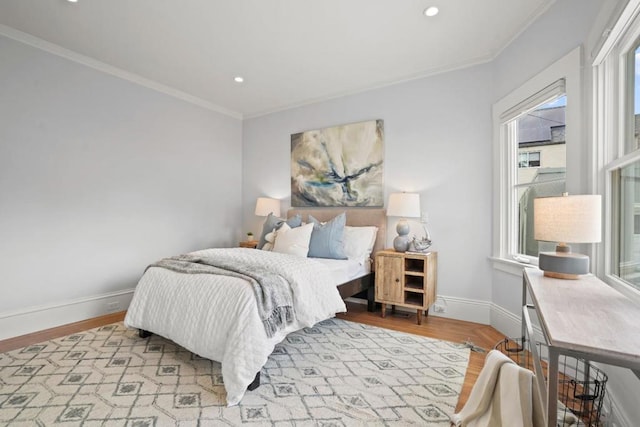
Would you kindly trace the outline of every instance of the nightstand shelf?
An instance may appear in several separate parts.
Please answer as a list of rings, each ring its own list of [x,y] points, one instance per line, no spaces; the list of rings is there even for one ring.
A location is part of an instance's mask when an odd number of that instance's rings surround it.
[[[405,293],[405,304],[412,306],[416,306],[421,307],[424,305],[424,299],[422,295],[423,294],[417,294]]]
[[[424,275],[424,261],[421,259],[405,258],[405,274],[415,274]]]
[[[421,325],[423,312],[428,313],[429,307],[435,302],[437,277],[437,252],[431,252],[423,254],[394,252],[394,250],[384,250],[376,253],[376,302],[382,303],[382,317],[386,315],[386,305],[398,306],[415,309],[417,313],[417,322]]]
[[[258,242],[257,240],[254,240],[250,241],[243,241],[239,242],[239,247],[246,248],[251,248],[255,249],[257,246]]]
[[[413,278],[408,277],[410,276],[405,276],[405,291],[416,292],[424,293],[424,289],[423,288],[424,284],[423,280],[416,280]]]

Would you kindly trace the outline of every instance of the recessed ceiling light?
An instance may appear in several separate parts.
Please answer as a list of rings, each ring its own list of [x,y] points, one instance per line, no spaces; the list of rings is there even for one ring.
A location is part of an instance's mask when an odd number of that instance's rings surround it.
[[[435,16],[439,13],[439,9],[437,8],[438,7],[433,6],[429,7],[424,10],[424,15],[431,17]]]
[[[236,76],[235,78],[234,76],[234,81],[238,83],[240,83],[244,82],[244,78],[240,76]]]
[[[78,0],[66,0],[69,2],[74,3],[78,2]]]

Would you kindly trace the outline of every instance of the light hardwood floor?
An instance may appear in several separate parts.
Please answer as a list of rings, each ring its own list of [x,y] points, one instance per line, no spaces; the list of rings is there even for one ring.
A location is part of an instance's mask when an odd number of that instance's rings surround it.
[[[398,312],[394,315],[389,314],[383,319],[379,310],[373,313],[367,312],[365,305],[348,303],[348,312],[337,316],[343,319],[418,335],[460,343],[470,340],[476,345],[487,350],[491,349],[496,343],[504,338],[499,332],[490,326],[474,323],[429,316],[423,318],[422,325],[416,325],[416,314],[409,314],[402,312]],[[85,330],[124,320],[125,312],[119,312],[22,336],[0,341],[0,353]],[[472,352],[463,387],[456,410],[460,410],[468,398],[470,392],[484,363],[485,353]]]

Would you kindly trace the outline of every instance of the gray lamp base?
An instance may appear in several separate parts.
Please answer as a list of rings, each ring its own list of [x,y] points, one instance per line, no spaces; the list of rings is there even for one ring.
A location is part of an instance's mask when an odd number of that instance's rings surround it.
[[[539,263],[539,268],[544,271],[544,276],[565,279],[578,279],[580,275],[589,274],[589,257],[585,255],[568,252],[541,252],[538,259]]]
[[[408,236],[409,235],[399,235],[394,238],[393,242],[394,250],[397,252],[406,252],[409,248],[411,242]]]
[[[406,252],[409,248],[411,241],[408,236],[410,229],[410,227],[408,223],[405,219],[401,219],[396,226],[396,230],[398,234],[394,239],[393,244],[395,252]]]

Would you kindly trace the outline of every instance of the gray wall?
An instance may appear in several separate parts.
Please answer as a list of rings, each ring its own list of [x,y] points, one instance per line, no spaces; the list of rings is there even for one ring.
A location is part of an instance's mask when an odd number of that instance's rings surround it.
[[[204,247],[234,245],[240,235],[241,121],[209,111],[0,36],[0,251],[0,315],[35,306],[53,304],[134,287],[147,264],[161,257]]]
[[[290,193],[290,134],[301,131],[372,119],[383,119],[385,130],[385,151],[384,176],[387,200],[389,192],[414,191],[420,193],[423,210],[428,212],[434,250],[439,251],[438,266],[438,294],[487,301],[491,299],[491,273],[487,258],[491,252],[491,70],[489,64],[475,67],[422,79],[256,118],[245,120],[243,127],[243,208],[245,229],[260,232],[260,219],[253,215],[256,198],[263,195],[287,199]],[[389,243],[395,234],[395,222],[390,221],[387,239]],[[412,234],[421,231],[419,224],[414,224]],[[283,203],[283,209],[288,207],[288,200]]]

